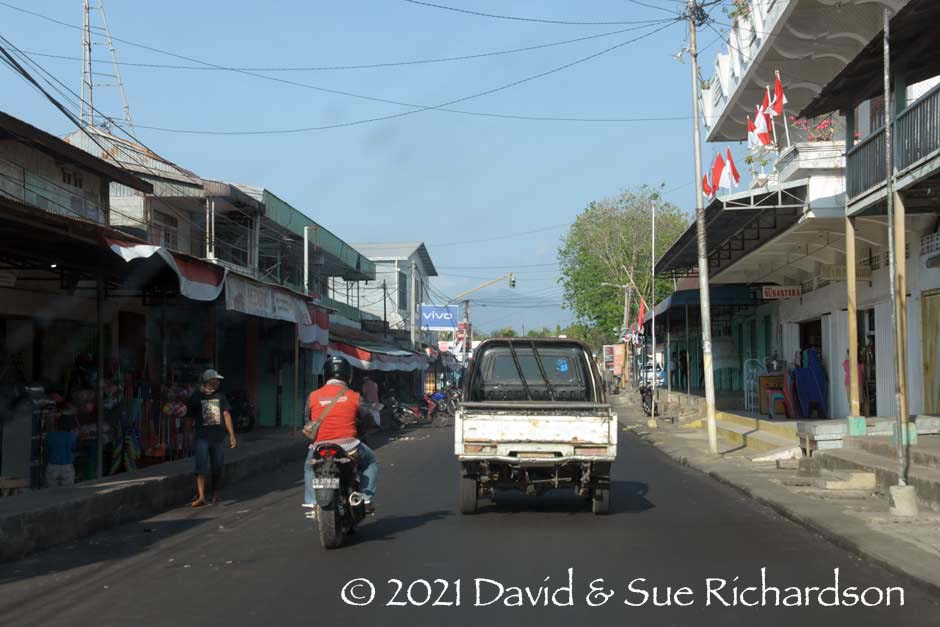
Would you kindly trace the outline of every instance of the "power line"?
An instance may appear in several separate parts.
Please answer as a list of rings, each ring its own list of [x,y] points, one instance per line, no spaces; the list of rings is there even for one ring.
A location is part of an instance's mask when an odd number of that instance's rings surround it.
[[[437,246],[450,246],[479,243],[513,238],[526,235],[534,234],[571,226],[571,221],[532,230],[497,236],[493,236],[485,238],[472,240],[463,240],[451,242],[433,243],[430,245]]]
[[[487,113],[447,108],[452,105],[496,93],[567,69],[653,35],[678,22],[678,19],[663,20],[659,19],[635,30],[659,24],[658,28],[600,51],[555,68],[491,89],[459,98],[437,105],[420,105],[328,88],[220,65],[117,37],[111,39],[128,45],[221,70],[229,71],[261,79],[347,97],[414,108],[412,111],[323,126],[272,130],[235,130],[219,131],[195,129],[178,129],[159,126],[134,125],[149,130],[187,134],[222,135],[250,135],[287,134],[340,128],[402,117],[430,110],[437,110],[465,115],[488,117],[503,117],[511,119],[523,119],[527,117]],[[82,28],[0,1],[0,5],[74,29]],[[590,121],[574,119],[570,121]]]
[[[419,0],[402,0],[405,2],[416,5],[482,17],[506,20],[561,25],[616,25],[646,23],[650,23],[650,21],[589,21],[555,20],[529,17],[511,16],[487,13],[432,3]]]
[[[431,110],[480,117],[541,121],[606,122],[641,122],[678,119],[688,119],[688,116],[678,116],[674,118],[639,118],[603,119],[526,116],[472,111],[448,108],[452,105],[490,95],[560,72],[656,34],[678,22],[669,20],[665,25],[644,34],[609,47],[603,50],[540,73],[532,75],[483,91],[458,98],[436,105],[420,105],[325,89],[318,87],[254,73],[240,72],[265,79],[348,96],[415,108],[410,111],[327,125],[284,129],[262,130],[221,130],[183,129],[135,124],[139,127],[157,131],[187,134],[222,135],[255,135],[292,134],[341,128],[400,118]]]
[[[637,28],[626,28],[593,35],[517,48],[445,57],[364,64],[309,66],[214,67],[202,65],[186,65],[128,62],[119,62],[120,66],[159,69],[172,69],[201,71],[304,72],[333,71],[388,68],[471,60],[527,52],[603,38],[638,30]],[[31,55],[63,60],[81,61],[80,57],[37,52],[29,52]],[[669,20],[658,20],[664,23]]]
[[[508,264],[494,265],[472,266],[436,266],[441,269],[497,269],[504,268],[508,269],[517,268],[542,267],[553,266],[557,266],[559,262],[531,264]]]

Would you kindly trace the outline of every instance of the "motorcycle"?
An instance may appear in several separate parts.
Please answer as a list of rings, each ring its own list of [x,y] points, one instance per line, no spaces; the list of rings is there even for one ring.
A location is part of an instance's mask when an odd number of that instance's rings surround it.
[[[640,385],[639,390],[641,397],[642,406],[644,413],[648,416],[653,416],[653,409],[655,404],[655,415],[659,415],[659,409],[658,404],[655,400],[655,390],[653,386],[646,383]]]
[[[395,395],[389,395],[388,402],[392,410],[395,421],[399,424],[399,429],[409,425],[421,425],[446,426],[448,417],[437,409],[437,404],[432,400],[430,395],[425,395],[425,400],[426,406],[414,406],[402,404]]]
[[[326,549],[333,549],[341,547],[346,537],[354,532],[356,526],[366,517],[365,498],[359,491],[359,475],[357,469],[356,449],[360,440],[352,439],[348,442],[323,442],[316,445],[311,463],[314,471],[313,487],[316,495],[316,508],[310,517],[317,520],[321,545]]]

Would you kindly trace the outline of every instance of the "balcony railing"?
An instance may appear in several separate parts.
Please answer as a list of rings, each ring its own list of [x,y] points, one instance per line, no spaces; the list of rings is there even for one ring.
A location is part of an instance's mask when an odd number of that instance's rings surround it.
[[[903,111],[896,117],[894,156],[896,171],[901,172],[940,151],[940,84]],[[881,128],[852,149],[847,156],[847,192],[850,198],[855,198],[885,182],[886,176],[884,128]]]

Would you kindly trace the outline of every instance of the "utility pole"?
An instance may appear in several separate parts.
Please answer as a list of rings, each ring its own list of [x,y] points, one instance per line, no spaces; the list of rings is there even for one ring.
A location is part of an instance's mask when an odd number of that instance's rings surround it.
[[[695,172],[694,187],[695,191],[697,243],[700,295],[701,323],[707,426],[709,449],[712,454],[718,454],[714,380],[713,375],[710,310],[709,273],[706,239],[704,210],[701,187],[702,171],[699,119],[699,87],[697,49],[697,25],[705,19],[704,11],[695,0],[688,0],[688,15],[690,30],[690,45],[693,121],[693,149]]]
[[[411,266],[411,288],[409,297],[410,323],[410,338],[412,346],[415,346],[416,340],[416,297],[417,285],[416,262],[412,259]]]
[[[387,333],[388,324],[387,315],[387,280],[383,280],[382,288],[383,292],[383,338]]]
[[[469,299],[464,301],[464,323],[465,325],[463,339],[463,345],[462,349],[463,357],[462,363],[466,366],[468,352],[467,348],[469,345],[472,351],[472,339],[470,335],[470,303]]]
[[[909,443],[909,415],[907,391],[907,331],[905,210],[903,200],[895,188],[893,123],[897,114],[891,89],[890,42],[890,27],[891,11],[885,8],[883,20],[883,31],[885,127],[886,192],[889,234],[889,270],[890,288],[893,306],[891,323],[895,331],[895,341],[896,357],[894,365],[896,380],[895,390],[897,409],[896,438],[898,470],[898,485],[890,488],[891,513],[912,516],[917,514],[917,504],[913,486],[908,486],[907,447]]]
[[[655,249],[656,242],[655,221],[656,205],[654,201],[651,206],[651,219],[652,223],[651,232],[651,297],[650,312],[651,316],[652,368],[654,400],[653,405],[653,416],[655,419],[656,399],[658,399],[657,376],[656,328],[655,308],[656,302],[655,273],[656,254]]]
[[[83,0],[83,30],[82,51],[83,55],[81,117],[82,124],[86,127],[94,127],[93,88],[92,59],[92,46],[90,13],[91,9],[89,0]]]

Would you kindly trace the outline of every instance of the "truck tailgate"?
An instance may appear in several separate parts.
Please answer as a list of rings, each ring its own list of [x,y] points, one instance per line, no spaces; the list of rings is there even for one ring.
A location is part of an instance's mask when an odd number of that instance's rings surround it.
[[[462,439],[464,443],[559,443],[607,445],[611,443],[611,419],[609,415],[516,415],[477,413],[465,413],[461,418]]]

